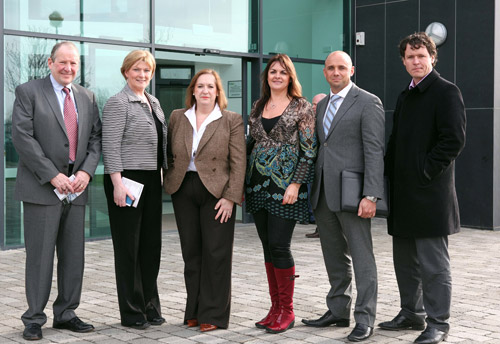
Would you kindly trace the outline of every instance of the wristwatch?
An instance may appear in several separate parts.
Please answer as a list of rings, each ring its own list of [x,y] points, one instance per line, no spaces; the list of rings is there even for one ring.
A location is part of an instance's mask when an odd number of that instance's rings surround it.
[[[376,203],[378,199],[376,198],[378,197],[370,196],[365,196],[366,199],[374,203]]]

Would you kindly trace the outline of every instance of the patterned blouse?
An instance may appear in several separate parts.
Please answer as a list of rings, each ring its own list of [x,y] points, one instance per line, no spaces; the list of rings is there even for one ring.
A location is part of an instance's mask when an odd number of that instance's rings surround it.
[[[294,98],[283,112],[271,131],[267,134],[262,124],[262,113],[256,114],[254,104],[249,121],[251,137],[255,140],[247,168],[245,194],[247,212],[254,213],[263,208],[273,215],[286,219],[305,221],[309,218],[308,209],[308,199],[307,184],[313,181],[314,173],[314,164],[317,152],[317,140],[315,132],[315,116],[310,103],[303,98]],[[282,205],[285,190],[290,183],[297,183],[302,184],[299,191],[297,203]]]

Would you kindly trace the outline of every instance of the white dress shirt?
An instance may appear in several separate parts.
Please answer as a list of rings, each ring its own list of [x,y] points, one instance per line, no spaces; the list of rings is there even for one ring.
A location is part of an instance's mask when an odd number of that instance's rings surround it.
[[[195,109],[195,105],[186,111],[185,114],[193,128],[193,139],[191,157],[190,162],[188,166],[187,171],[197,171],[194,161],[199,144],[200,141],[208,124],[222,117],[222,113],[217,103],[214,108],[201,125],[197,130]]]
[[[326,108],[323,118],[323,125],[326,118],[326,112],[327,112],[330,105],[330,102],[333,96],[336,95],[340,97],[336,102],[337,106],[336,107],[338,112],[338,108],[339,109],[348,92],[349,92],[353,85],[351,81],[350,81],[348,85],[341,90],[341,91],[336,94],[335,94],[330,90],[330,96],[329,100],[330,100]]]

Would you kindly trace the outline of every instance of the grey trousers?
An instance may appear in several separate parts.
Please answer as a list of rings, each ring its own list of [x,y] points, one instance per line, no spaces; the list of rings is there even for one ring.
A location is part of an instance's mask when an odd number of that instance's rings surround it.
[[[448,236],[427,238],[407,238],[393,237],[393,256],[396,276],[398,284],[401,302],[401,314],[410,319],[421,320],[427,315],[426,320],[428,326],[433,327],[445,332],[449,332],[449,325],[448,320],[450,316],[452,286],[451,285],[451,277],[450,260],[448,252]]]
[[[326,299],[327,306],[335,317],[349,319],[352,299],[352,276],[354,271],[357,292],[357,296],[354,311],[355,322],[373,327],[375,321],[378,289],[377,282],[377,272],[373,249],[371,231],[371,220],[362,218],[353,213],[341,212],[332,212],[328,207],[324,193],[322,190],[314,213],[318,227],[324,259],[331,287]]]
[[[58,295],[53,304],[54,322],[65,322],[76,316],[74,311],[79,306],[82,287],[84,264],[84,229],[85,205],[64,205],[60,203],[56,205],[41,205],[24,202],[24,232],[26,255],[25,287],[28,305],[28,310],[23,314],[21,319],[25,325],[32,323],[45,324],[47,320],[44,310],[49,298],[51,288],[53,271],[54,253],[57,252],[57,279]]]

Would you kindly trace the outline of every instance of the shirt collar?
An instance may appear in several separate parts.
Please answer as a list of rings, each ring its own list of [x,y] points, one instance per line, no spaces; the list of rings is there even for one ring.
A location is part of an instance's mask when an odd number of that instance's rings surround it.
[[[353,84],[352,81],[349,81],[349,84],[336,94],[333,93],[330,88],[330,99],[335,95],[336,95],[342,98],[343,100],[347,95],[347,94],[350,90],[351,89]]]
[[[202,125],[203,126],[205,126],[214,121],[222,117],[222,114],[219,105],[216,103],[214,108],[210,114],[207,117]],[[193,105],[192,107],[185,111],[185,115],[188,119],[193,127],[194,128],[196,128],[196,116],[195,109],[196,105]]]
[[[53,87],[56,92],[62,92],[62,89],[65,87],[67,87],[72,93],[72,85],[71,83],[66,86],[64,86],[60,85],[55,79],[52,75],[51,73],[50,75],[50,79]]]
[[[415,83],[412,77],[411,81],[409,85],[409,88],[410,90],[417,86],[430,74],[432,73],[433,69],[433,67],[430,72],[427,74],[416,84]]]

